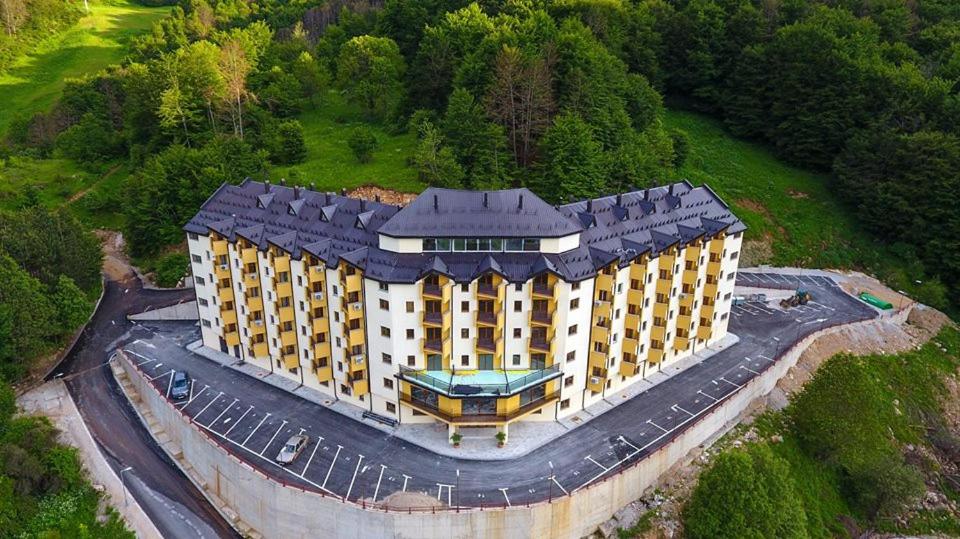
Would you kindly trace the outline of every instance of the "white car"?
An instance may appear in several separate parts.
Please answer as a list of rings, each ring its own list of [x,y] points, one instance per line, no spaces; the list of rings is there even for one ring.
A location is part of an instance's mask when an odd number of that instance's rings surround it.
[[[305,435],[294,435],[289,438],[276,457],[276,462],[281,465],[287,465],[293,462],[305,448],[309,441],[309,437]]]

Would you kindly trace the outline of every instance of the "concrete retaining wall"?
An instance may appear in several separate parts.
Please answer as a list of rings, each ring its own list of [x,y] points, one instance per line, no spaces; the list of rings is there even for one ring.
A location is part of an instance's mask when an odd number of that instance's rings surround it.
[[[366,509],[354,504],[282,484],[264,475],[230,454],[185,417],[141,375],[129,360],[120,353],[118,362],[140,397],[128,395],[139,409],[150,412],[172,441],[163,445],[168,452],[180,450],[192,469],[188,470],[217,505],[224,505],[242,521],[241,527],[256,530],[265,537],[299,538],[304,537],[410,537],[427,538],[474,537],[497,538],[553,538],[582,537],[593,532],[617,510],[636,499],[664,473],[693,449],[735,426],[740,415],[756,399],[766,395],[796,362],[801,354],[817,336],[833,333],[851,324],[826,329],[806,337],[784,353],[780,359],[678,435],[669,443],[624,471],[547,503],[496,510],[471,510],[409,513]],[[905,319],[908,312],[906,308],[891,318]],[[874,324],[875,319],[856,324]]]

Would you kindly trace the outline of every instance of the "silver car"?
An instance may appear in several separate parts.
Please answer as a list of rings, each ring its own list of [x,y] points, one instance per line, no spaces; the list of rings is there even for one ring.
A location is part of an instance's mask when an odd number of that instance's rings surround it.
[[[305,435],[294,435],[289,438],[276,457],[276,462],[281,465],[287,465],[293,462],[305,448],[309,441],[309,437]]]

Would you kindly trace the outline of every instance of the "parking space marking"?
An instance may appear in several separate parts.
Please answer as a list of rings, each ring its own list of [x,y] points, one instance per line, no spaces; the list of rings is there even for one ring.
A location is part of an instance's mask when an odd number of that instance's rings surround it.
[[[708,394],[707,394],[700,390],[698,390],[697,393],[710,399],[714,402],[718,402],[719,399],[716,398]]]
[[[329,467],[322,486],[325,488],[331,474],[332,470],[343,447],[341,445],[337,445],[337,450],[331,463],[330,467]]]
[[[562,490],[565,495],[569,495],[569,493],[557,480],[555,475],[552,475],[550,478],[553,483],[559,488]]]
[[[160,378],[171,374],[174,372],[173,369],[170,370],[164,373],[153,377],[148,379],[151,382]],[[158,364],[157,367],[162,366],[162,364]]]
[[[723,377],[718,378],[718,379],[727,383],[733,385],[739,389],[743,386],[739,384],[737,384],[728,380],[724,377]]]
[[[207,426],[212,428],[213,423],[214,424],[236,404],[240,400],[234,398],[233,402],[230,403],[214,420],[210,422]]]
[[[665,433],[669,433],[670,431],[669,430],[662,427],[652,421],[652,420],[649,419],[645,422],[657,428]]]
[[[201,411],[193,416],[193,420],[196,422],[198,417],[205,411],[217,400],[224,394],[221,390],[221,392],[219,392],[217,396],[212,399]]]
[[[359,457],[357,463],[355,470],[347,491],[343,499],[345,501],[349,500],[349,497],[353,487],[364,456],[362,454],[358,454]]]
[[[594,459],[593,459],[591,455],[587,455],[584,459],[584,460],[588,460],[596,465],[605,471],[605,472],[609,470],[610,469],[606,467],[601,464]]]
[[[404,478],[404,480],[402,488],[402,492],[406,492],[408,484],[408,480],[412,477],[405,474],[401,474]]]
[[[263,424],[272,414],[268,412],[265,415],[258,424],[248,435],[241,444],[241,445],[245,446],[250,439],[259,429]]]
[[[300,475],[301,477],[305,476],[309,467],[313,460],[318,448],[320,447],[324,438],[319,436],[315,446],[309,457],[307,462],[303,470]]]
[[[508,488],[500,488],[499,490],[501,491],[506,501],[508,507],[512,507],[512,505],[507,494],[507,492]]]
[[[372,500],[375,504],[378,494],[385,469],[387,468],[386,465],[381,464],[381,468],[380,472],[375,489]]]
[[[693,416],[694,414],[688,411],[676,404],[671,407],[672,410],[676,411],[680,411],[685,413],[689,415],[689,416]]]
[[[248,408],[240,417],[224,434],[225,437],[229,435],[230,432],[240,424],[249,412],[253,409],[253,405],[250,405]]]
[[[740,366],[739,364],[739,368],[743,369],[756,375],[759,375],[760,373],[741,364]]]
[[[181,409],[181,411],[185,410],[187,406],[192,403],[195,399],[205,392],[209,387],[210,386],[205,384],[204,386],[199,393],[197,393],[190,398],[184,405]]]
[[[166,397],[169,399],[172,388],[172,383],[174,378],[172,375],[168,383],[168,387],[166,393]]]
[[[288,422],[287,420],[283,420],[280,426],[264,447],[260,454],[263,455],[279,434],[284,427]]]

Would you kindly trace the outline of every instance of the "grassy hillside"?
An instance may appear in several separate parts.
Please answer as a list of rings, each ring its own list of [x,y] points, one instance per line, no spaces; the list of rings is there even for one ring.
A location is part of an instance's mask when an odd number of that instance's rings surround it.
[[[392,135],[378,125],[365,123],[359,110],[345,103],[338,91],[329,91],[320,106],[301,115],[298,119],[303,125],[307,151],[307,161],[291,167],[277,167],[270,173],[273,178],[294,177],[301,183],[315,182],[317,189],[339,191],[341,187],[348,189],[363,185],[372,184],[404,192],[420,192],[426,186],[417,179],[416,171],[407,164],[409,158],[413,155],[417,142],[415,135],[411,133]],[[347,145],[347,138],[355,127],[365,124],[372,129],[379,141],[379,148],[374,151],[372,162],[360,164]]]
[[[149,8],[133,4],[124,0],[113,0],[108,3],[91,2],[91,12],[66,32],[52,36],[40,44],[33,53],[18,60],[7,73],[0,75],[0,92],[3,96],[3,105],[0,109],[0,133],[4,133],[15,115],[28,115],[47,108],[53,103],[62,90],[65,79],[94,72],[120,60],[124,56],[126,42],[131,36],[149,29],[153,22],[160,19],[170,8]]]
[[[703,115],[669,108],[664,119],[668,127],[685,131],[690,141],[689,155],[675,177],[688,179],[695,184],[709,184],[749,226],[745,239],[743,266],[764,263],[823,268],[863,269],[876,275],[895,288],[904,290],[926,303],[942,308],[946,307],[944,287],[936,280],[923,275],[923,269],[906,246],[885,245],[863,230],[832,191],[828,175],[809,172],[783,163],[762,145],[736,139],[724,130],[721,123]]]

